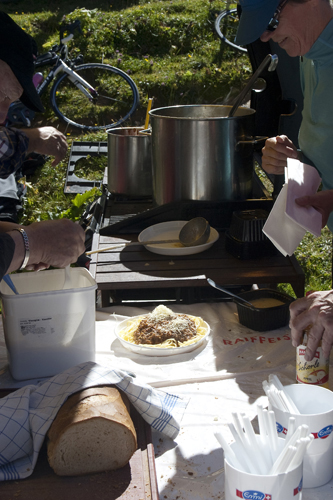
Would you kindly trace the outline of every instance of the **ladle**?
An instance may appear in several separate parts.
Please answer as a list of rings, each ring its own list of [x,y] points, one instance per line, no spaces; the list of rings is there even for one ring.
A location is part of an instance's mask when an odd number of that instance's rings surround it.
[[[233,297],[236,301],[236,302],[240,302],[247,305],[248,306],[252,309],[256,309],[254,305],[250,302],[224,288],[219,285],[216,284],[212,279],[208,278],[207,279],[208,283],[213,287]]]
[[[250,79],[246,85],[240,93],[237,98],[229,113],[229,117],[233,117],[248,91],[252,88],[257,79],[268,64],[268,71],[274,71],[278,63],[278,57],[275,53],[274,55],[268,54],[259,66]]]
[[[151,240],[130,242],[126,243],[120,243],[109,247],[101,248],[97,250],[86,252],[86,256],[92,254],[110,250],[119,246],[142,245],[146,245],[170,243],[181,243],[183,246],[188,247],[202,245],[208,241],[210,234],[210,226],[207,220],[202,217],[196,217],[185,223],[185,224],[180,231],[178,239]]]

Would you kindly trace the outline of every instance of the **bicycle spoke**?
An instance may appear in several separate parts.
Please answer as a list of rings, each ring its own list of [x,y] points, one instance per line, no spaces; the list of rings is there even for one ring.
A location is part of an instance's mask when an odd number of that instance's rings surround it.
[[[133,81],[124,73],[117,69],[107,65],[97,64],[88,64],[86,65],[78,66],[75,70],[79,76],[85,80],[96,92],[96,97],[89,98],[74,84],[68,79],[66,74],[60,77],[52,89],[53,105],[55,112],[63,119],[76,126],[89,129],[108,128],[121,123],[133,113],[137,106],[138,102],[138,91]]]
[[[111,102],[110,101],[114,102],[118,102],[122,104],[126,104],[125,101],[121,101],[118,99],[113,98],[108,96],[100,95],[99,95],[93,100],[94,104],[101,105],[107,105]]]

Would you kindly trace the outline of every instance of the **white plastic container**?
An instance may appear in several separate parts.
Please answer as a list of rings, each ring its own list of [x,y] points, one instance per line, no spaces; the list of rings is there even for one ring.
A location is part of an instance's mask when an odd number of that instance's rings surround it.
[[[225,457],[224,461],[225,475],[225,500],[239,500],[239,498],[261,500],[301,500],[302,496],[303,470],[302,463],[289,472],[269,475],[263,475],[248,473],[242,470],[237,469],[229,463]],[[231,446],[236,455],[242,454],[242,448],[234,441]]]
[[[66,289],[64,289],[66,278],[64,269],[47,270],[39,272],[29,272],[10,275],[20,295],[15,295],[3,280],[0,284],[3,324],[10,369],[12,375],[15,379],[20,380],[52,376],[70,367],[86,361],[95,361],[95,291],[97,287],[96,282],[85,268],[70,268],[70,283],[66,282]]]
[[[282,411],[270,403],[269,408],[273,410],[275,415],[278,434],[281,437],[285,438],[288,432],[289,418],[294,416],[295,420],[295,427],[305,424],[309,426],[309,431],[313,434],[314,438],[308,448],[304,457],[303,466],[303,488],[313,488],[321,486],[325,484],[331,480],[333,476],[333,393],[328,389],[317,385],[305,384],[294,384],[283,387],[285,391],[295,403],[301,414],[290,413],[286,411]]]

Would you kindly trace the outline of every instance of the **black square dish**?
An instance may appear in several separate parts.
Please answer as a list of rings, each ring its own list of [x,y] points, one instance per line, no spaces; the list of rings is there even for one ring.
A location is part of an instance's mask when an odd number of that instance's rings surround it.
[[[287,325],[289,321],[289,305],[294,299],[290,296],[272,289],[262,288],[264,289],[251,290],[238,295],[250,302],[261,299],[269,299],[282,302],[282,304],[271,307],[261,307],[251,308],[245,304],[237,303],[237,309],[239,318],[239,322],[243,325],[256,331],[268,331],[277,329]]]

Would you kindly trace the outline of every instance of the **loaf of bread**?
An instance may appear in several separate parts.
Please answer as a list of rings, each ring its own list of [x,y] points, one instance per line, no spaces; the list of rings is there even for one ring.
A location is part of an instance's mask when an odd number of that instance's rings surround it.
[[[72,476],[118,469],[127,464],[137,447],[136,432],[129,414],[128,399],[115,388],[105,386],[86,389],[71,396],[60,409],[47,434],[48,439],[47,448],[48,460],[55,473],[62,476]]]

